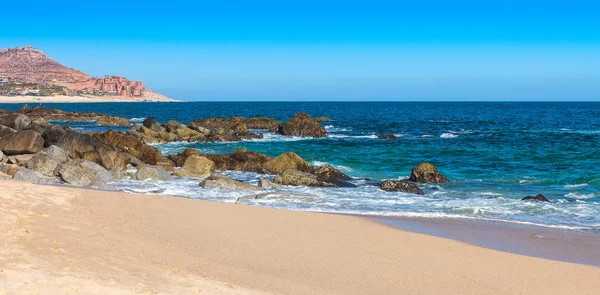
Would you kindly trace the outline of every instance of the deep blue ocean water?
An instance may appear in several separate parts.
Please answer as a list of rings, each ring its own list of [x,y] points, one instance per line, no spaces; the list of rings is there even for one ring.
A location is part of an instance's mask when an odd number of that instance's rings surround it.
[[[185,103],[120,103],[50,104],[46,106],[67,111],[93,111],[138,120],[151,116],[162,122],[173,119],[186,123],[193,119],[238,116],[266,116],[284,120],[303,110],[313,116],[326,116],[334,121],[324,123],[330,136],[320,139],[284,137],[266,133],[264,139],[231,143],[176,143],[156,145],[164,153],[178,153],[191,146],[204,153],[229,153],[240,147],[274,156],[290,150],[317,166],[329,164],[356,178],[357,188],[286,188],[282,194],[246,203],[289,209],[363,214],[484,219],[578,229],[600,230],[600,103],[588,102],[294,102],[189,102]],[[178,179],[168,183],[123,181],[117,184],[120,189],[132,192],[165,194],[232,202],[249,192],[218,192],[199,188],[197,179]],[[425,196],[385,192],[359,178],[370,178],[376,180],[408,178],[412,167],[424,161],[432,163],[452,181],[447,184],[423,185]],[[524,196],[542,193],[550,199],[550,203],[525,202],[520,200]],[[260,176],[252,173],[224,172],[235,178],[252,182],[257,182]],[[108,129],[91,123],[70,124],[88,131],[102,131]],[[399,138],[395,140],[380,140],[376,134],[395,133]],[[4,104],[0,108],[15,110],[21,105]]]

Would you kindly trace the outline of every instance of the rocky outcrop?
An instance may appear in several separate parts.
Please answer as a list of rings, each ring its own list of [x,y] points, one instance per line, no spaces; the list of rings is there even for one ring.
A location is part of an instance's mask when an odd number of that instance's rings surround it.
[[[210,160],[205,157],[198,155],[190,155],[185,161],[181,169],[176,172],[177,175],[183,177],[194,177],[203,178],[209,176],[215,172],[215,166],[214,162]]]
[[[263,190],[262,188],[247,184],[239,181],[233,180],[227,177],[217,174],[212,174],[201,182],[200,186],[204,188],[214,188],[218,187],[222,190],[243,190],[258,191]]]
[[[258,185],[260,187],[267,189],[279,189],[283,188],[281,186],[270,181],[264,178],[260,178]]]
[[[63,182],[76,186],[90,186],[114,180],[111,174],[104,168],[96,163],[90,161],[80,160],[72,160],[64,164],[60,164],[56,172]]]
[[[96,123],[97,125],[106,126],[127,126],[131,125],[131,121],[127,119],[118,117],[110,116],[103,116],[97,120]]]
[[[290,120],[289,120],[280,124],[277,129],[277,133],[281,135],[296,136],[304,136],[316,138],[319,138],[327,136],[327,132],[323,126],[307,114],[303,112],[301,112],[293,116]]]
[[[326,182],[321,180],[315,175],[309,173],[296,170],[289,169],[277,176],[274,180],[275,183],[285,185],[299,186],[320,187],[336,187],[336,185],[332,183]]]
[[[60,121],[67,122],[90,122],[95,121],[97,125],[110,126],[126,126],[131,125],[131,122],[127,119],[105,114],[100,114],[92,112],[67,112],[57,109],[49,109],[42,106],[37,106],[33,107],[29,106],[22,106],[16,113],[24,115],[32,119],[39,119]]]
[[[521,199],[523,200],[527,200],[541,202],[549,202],[549,201],[543,194],[539,194],[535,196],[527,196]]]
[[[211,118],[200,120],[195,120],[191,121],[188,125],[189,128],[200,130],[199,128],[210,129],[216,129],[220,128],[227,129],[233,129],[237,125],[244,124],[248,129],[269,130],[275,130],[280,122],[272,118],[262,117],[243,118],[239,117],[232,117],[228,119],[226,118]]]
[[[307,162],[300,157],[296,154],[292,152],[287,152],[269,161],[264,164],[264,169],[267,173],[276,174],[280,174],[285,171],[290,169],[295,170],[306,172],[313,172],[314,170],[311,164]]]
[[[263,134],[258,134],[251,132],[245,124],[241,123],[228,128],[218,128],[210,133],[207,137],[207,141],[218,142],[230,142],[237,141],[245,139],[258,139],[263,138]]]
[[[30,130],[25,131],[15,132],[4,136],[0,138],[0,149],[7,155],[30,154],[37,153],[43,149],[44,141],[42,137],[37,132]]]
[[[205,135],[182,124],[176,121],[171,120],[166,124],[162,124],[162,125],[151,117],[144,120],[143,125],[134,124],[132,129],[127,133],[135,136],[148,143],[159,142],[165,142],[183,141],[192,142],[201,141],[208,141]]]
[[[58,165],[59,167],[60,162],[47,155],[43,153],[38,153],[28,161],[27,161],[25,165],[28,169],[35,170],[40,172],[46,176],[54,176],[56,172]]]
[[[394,134],[382,134],[377,136],[379,137],[377,138],[384,139],[397,139],[397,136]]]
[[[380,187],[381,189],[386,191],[403,192],[415,194],[424,194],[424,192],[417,186],[415,184],[408,181],[404,181],[386,180],[381,183]]]
[[[41,172],[32,170],[26,168],[22,168],[14,173],[13,178],[15,180],[32,183],[37,184],[56,184],[60,183],[57,178],[44,176]]]
[[[150,146],[135,136],[110,130],[104,133],[99,133],[93,134],[93,137],[116,148],[122,152],[125,152],[130,154],[146,164],[153,165],[158,165],[170,171],[174,170],[174,163],[162,154],[160,152],[156,147]]]
[[[255,152],[250,151],[243,149],[238,149],[232,154],[221,154],[205,155],[206,157],[214,162],[217,170],[227,170],[242,171],[262,173],[266,173],[264,166],[267,162],[271,160],[269,156]]]
[[[414,182],[425,183],[445,183],[450,181],[444,175],[439,173],[436,167],[429,163],[422,163],[412,169],[412,171],[409,180]]]
[[[0,125],[3,125],[13,129],[19,131],[23,130],[29,126],[32,122],[30,118],[24,115],[14,113],[12,114],[8,114],[0,116]]]
[[[171,180],[171,176],[162,166],[139,165],[135,174],[130,179],[137,180],[157,180],[166,181]]]
[[[85,134],[72,131],[67,131],[56,144],[68,153],[71,158],[88,160],[96,163],[109,170],[115,167],[122,169],[124,169],[129,162],[129,158],[121,154],[116,148],[97,139],[88,134]]]

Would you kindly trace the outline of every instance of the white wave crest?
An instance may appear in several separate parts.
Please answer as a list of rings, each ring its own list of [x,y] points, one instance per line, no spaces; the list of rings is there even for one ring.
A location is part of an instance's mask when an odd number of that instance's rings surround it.
[[[444,139],[448,139],[455,138],[459,137],[459,135],[454,133],[444,133],[440,135],[440,138]]]
[[[594,193],[584,194],[583,194],[579,192],[572,192],[565,195],[565,197],[567,197],[577,199],[588,199],[596,197]]]
[[[581,184],[567,185],[563,186],[568,189],[571,189],[585,187],[589,185],[587,184],[583,183],[585,184]]]
[[[353,171],[352,168],[346,166],[340,165],[331,164],[327,162],[321,161],[312,161],[311,164],[312,165],[316,167],[329,166],[331,166],[341,171],[351,172]]]
[[[330,138],[361,138],[374,139],[378,138],[378,136],[374,134],[368,135],[352,135],[334,134],[328,134],[327,137]]]
[[[146,118],[144,117],[141,117],[137,118],[130,118],[129,121],[133,123],[139,123],[143,122]]]

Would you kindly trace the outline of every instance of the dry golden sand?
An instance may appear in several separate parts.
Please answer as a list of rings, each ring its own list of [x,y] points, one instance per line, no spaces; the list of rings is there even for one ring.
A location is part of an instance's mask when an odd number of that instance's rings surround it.
[[[528,257],[481,248],[456,241],[393,229],[358,217],[290,211],[161,196],[139,195],[27,184],[11,181],[0,181],[0,294],[266,294],[259,290],[276,294],[597,294],[600,289],[600,268]]]

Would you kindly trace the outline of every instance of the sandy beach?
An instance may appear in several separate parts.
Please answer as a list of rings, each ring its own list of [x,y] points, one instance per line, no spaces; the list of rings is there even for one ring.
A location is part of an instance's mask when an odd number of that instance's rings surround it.
[[[58,95],[56,96],[0,96],[0,103],[85,103],[108,102],[131,102],[154,101],[154,99],[147,100],[114,96],[74,96]],[[162,101],[175,101],[171,100],[155,99]]]
[[[44,186],[2,180],[0,238],[3,246],[0,251],[0,294],[311,294],[596,294],[600,284],[600,268],[523,256],[481,248],[457,241],[399,230],[359,217],[289,211],[163,196],[139,195],[64,187]]]

